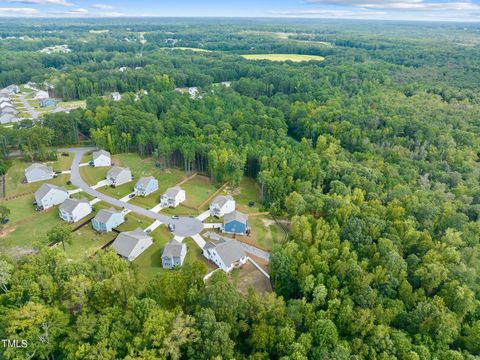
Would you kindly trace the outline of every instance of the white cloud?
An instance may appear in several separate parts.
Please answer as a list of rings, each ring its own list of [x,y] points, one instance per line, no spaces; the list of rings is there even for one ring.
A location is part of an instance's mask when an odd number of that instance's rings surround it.
[[[17,7],[11,8],[6,8],[0,7],[0,16],[8,17],[15,16],[34,16],[38,14],[40,13],[37,9],[29,8],[15,8]]]
[[[27,4],[36,5],[53,5],[68,6],[72,6],[73,4],[68,2],[65,0],[1,0],[0,2],[15,3]]]
[[[113,5],[107,4],[93,4],[92,7],[98,9],[113,9],[114,7]]]
[[[346,7],[352,7],[368,9],[373,9],[399,11],[465,11],[478,10],[480,9],[480,5],[476,4],[469,0],[442,2],[443,1],[427,2],[424,0],[402,0],[404,1],[396,0],[306,0],[307,3],[312,4],[319,4],[332,5]]]
[[[67,11],[52,11],[48,12],[48,14],[58,16],[84,16],[89,14],[89,12],[87,9],[81,8],[76,8],[78,9],[74,9]]]
[[[330,18],[338,18],[351,19],[355,18],[362,19],[378,19],[383,17],[387,13],[382,11],[358,11],[346,10],[324,9],[307,9],[303,10],[298,10],[276,11],[271,11],[270,13],[275,16],[284,17],[307,17]]]

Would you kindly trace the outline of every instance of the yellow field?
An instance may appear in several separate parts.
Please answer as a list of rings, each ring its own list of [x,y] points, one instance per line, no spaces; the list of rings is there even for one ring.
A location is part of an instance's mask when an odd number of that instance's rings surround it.
[[[213,52],[210,50],[198,48],[184,47],[172,47],[174,48],[169,48],[167,49],[174,50],[189,50],[195,52]]]
[[[245,59],[252,60],[258,60],[281,61],[290,61],[294,62],[315,61],[323,61],[325,57],[312,55],[288,54],[250,54],[248,55],[242,55]]]

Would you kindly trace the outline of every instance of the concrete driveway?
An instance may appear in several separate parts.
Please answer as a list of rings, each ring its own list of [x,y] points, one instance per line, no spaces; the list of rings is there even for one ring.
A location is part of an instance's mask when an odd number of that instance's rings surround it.
[[[84,181],[80,175],[79,168],[80,162],[84,154],[95,149],[91,147],[89,148],[77,148],[61,149],[60,151],[72,152],[74,156],[71,168],[71,179],[72,184],[84,190],[86,193],[114,206],[130,210],[135,213],[160,222],[167,225],[167,224],[171,223],[175,225],[174,235],[185,237],[191,236],[199,233],[204,229],[204,224],[200,220],[193,217],[181,217],[175,220],[170,217],[160,214],[154,212],[132,204],[116,199],[102,193],[91,187]]]

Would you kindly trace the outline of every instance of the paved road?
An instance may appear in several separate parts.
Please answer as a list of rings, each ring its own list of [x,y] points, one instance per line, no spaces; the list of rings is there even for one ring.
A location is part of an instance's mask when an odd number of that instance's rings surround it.
[[[114,206],[130,210],[135,213],[161,222],[165,224],[171,223],[175,225],[174,235],[185,237],[194,235],[199,233],[203,230],[204,224],[199,220],[195,218],[185,217],[181,217],[177,220],[174,220],[169,217],[120,200],[111,197],[91,188],[82,178],[79,171],[79,165],[82,158],[86,152],[94,150],[94,148],[71,148],[69,149],[62,149],[59,151],[65,151],[74,153],[74,157],[71,168],[71,180],[72,184],[84,190],[86,193]]]
[[[18,98],[22,103],[23,105],[30,115],[32,119],[37,119],[39,115],[39,114],[30,104],[25,98],[26,94],[20,94]]]

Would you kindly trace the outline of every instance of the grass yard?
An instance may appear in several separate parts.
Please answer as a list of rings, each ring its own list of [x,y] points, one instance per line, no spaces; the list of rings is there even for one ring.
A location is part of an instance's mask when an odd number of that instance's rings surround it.
[[[97,189],[99,191],[114,198],[119,199],[131,193],[135,184],[135,180],[130,182],[116,187],[105,186]]]
[[[94,185],[100,181],[105,179],[106,175],[110,168],[108,167],[97,167],[97,168],[90,166],[86,165],[88,166],[84,166],[80,167],[80,175],[83,179],[88,185]]]
[[[238,240],[246,243],[251,244],[260,248],[268,251],[272,249],[274,244],[278,244],[283,242],[285,238],[285,234],[282,229],[274,220],[269,217],[262,217],[259,216],[255,217],[249,217],[248,223],[251,229],[251,234],[248,236],[237,236]]]
[[[197,207],[199,206],[213,194],[217,189],[212,183],[211,185],[209,178],[202,176],[196,176],[181,186],[186,191],[186,199],[185,203],[190,206]]]
[[[18,222],[37,214],[37,210],[36,212],[33,205],[34,197],[33,193],[32,195],[24,196],[7,201],[0,201],[0,204],[6,206],[10,211],[9,220],[10,218],[10,224],[14,225],[14,223]]]
[[[195,216],[199,215],[199,212],[195,210],[186,207],[181,204],[178,207],[174,208],[165,208],[161,210],[161,213],[165,215],[172,215],[187,216],[191,216],[189,215]]]
[[[50,162],[47,164],[52,166],[54,171],[63,171],[70,170],[74,155],[72,154],[74,153],[68,153],[68,156],[64,156],[60,153],[58,154],[58,158],[55,162]]]
[[[250,60],[258,60],[279,61],[281,62],[286,61],[298,62],[311,61],[325,61],[325,57],[313,55],[289,54],[247,54],[241,56],[245,58],[245,59]]]
[[[65,174],[49,180],[31,183],[29,184],[23,183],[25,175],[25,169],[32,164],[18,160],[13,160],[11,168],[7,171],[6,178],[7,183],[6,186],[6,195],[7,197],[23,193],[37,190],[44,182],[60,186],[66,186],[66,184],[69,179],[69,175]]]
[[[137,196],[129,201],[129,203],[148,209],[152,208],[157,205],[160,201],[160,197],[162,193],[158,190],[148,196],[145,197],[141,196]]]
[[[91,222],[76,231],[73,235],[72,242],[65,244],[66,257],[75,260],[83,259],[92,255],[103,246],[115,238],[117,234],[115,232],[101,233],[96,232],[92,227]],[[62,246],[60,243],[58,246]]]
[[[236,202],[236,209],[246,214],[262,212],[261,190],[258,184],[253,178],[243,177],[238,187],[234,189],[228,188],[224,192],[233,196]],[[254,206],[250,207],[248,205],[250,201],[255,202]]]

